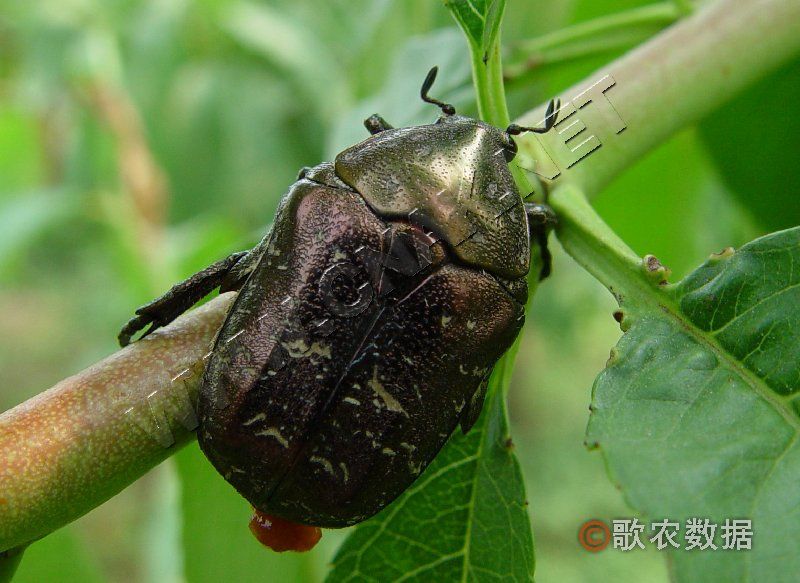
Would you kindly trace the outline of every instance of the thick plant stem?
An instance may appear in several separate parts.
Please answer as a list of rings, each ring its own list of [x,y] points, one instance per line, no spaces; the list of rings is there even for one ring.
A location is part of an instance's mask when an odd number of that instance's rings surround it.
[[[588,128],[569,144],[573,146],[594,134],[603,145],[567,169],[566,154],[570,154],[555,131],[541,138],[562,174],[555,179],[555,185],[569,183],[578,187],[590,198],[633,163],[677,131],[701,119],[749,84],[780,66],[800,52],[800,3],[795,0],[722,0],[708,5],[563,93],[561,103],[566,103],[608,74],[616,84],[604,93],[613,110],[598,101],[591,102],[575,114]],[[543,118],[545,105],[522,115],[518,123],[531,126]],[[521,151],[526,151],[536,137],[519,139]],[[616,113],[627,127],[619,134]],[[754,134],[758,133],[758,125],[751,120],[741,120],[754,125]]]
[[[39,538],[79,517],[117,493],[193,438],[196,421],[194,410],[203,360],[235,294],[231,293],[218,298],[182,317],[168,327],[118,352],[24,403],[0,415],[0,551],[5,551]]]

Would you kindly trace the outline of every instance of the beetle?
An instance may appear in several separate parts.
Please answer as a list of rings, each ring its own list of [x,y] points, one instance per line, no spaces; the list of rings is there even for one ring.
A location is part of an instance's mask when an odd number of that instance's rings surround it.
[[[442,110],[436,123],[396,129],[376,114],[364,122],[371,136],[337,155],[334,162],[303,169],[280,203],[272,231],[252,250],[234,254],[197,273],[140,309],[118,335],[123,346],[148,325],[144,336],[174,319],[214,289],[240,291],[215,341],[199,391],[199,446],[218,471],[259,511],[301,524],[325,527],[346,527],[372,516],[401,494],[423,471],[459,424],[466,434],[480,415],[491,369],[515,339],[523,325],[532,238],[539,243],[544,262],[541,278],[551,271],[545,238],[555,219],[549,206],[523,203],[508,166],[518,150],[513,137],[524,132],[546,133],[556,122],[558,103],[550,101],[543,127],[509,126],[505,131],[478,120],[457,115],[454,107],[428,95],[438,69],[432,68],[421,87],[421,98]]]

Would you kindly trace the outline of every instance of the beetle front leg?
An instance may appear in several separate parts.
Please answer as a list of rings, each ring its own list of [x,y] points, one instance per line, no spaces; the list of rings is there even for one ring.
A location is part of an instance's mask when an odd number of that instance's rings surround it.
[[[535,203],[525,203],[524,206],[528,219],[529,231],[531,239],[536,241],[540,248],[540,252],[543,264],[539,276],[540,281],[549,276],[551,272],[552,262],[552,257],[548,247],[547,239],[550,231],[557,223],[557,218],[552,208],[548,205]]]
[[[389,129],[394,129],[392,125],[391,125],[378,114],[374,114],[368,118],[364,121],[364,125],[371,135],[374,135]]]
[[[118,339],[121,346],[127,346],[135,334],[149,325],[142,337],[146,336],[158,328],[168,324],[216,288],[224,284],[231,271],[249,252],[245,251],[232,254],[226,258],[215,263],[174,286],[162,296],[136,310],[135,315],[122,329],[118,335]]]

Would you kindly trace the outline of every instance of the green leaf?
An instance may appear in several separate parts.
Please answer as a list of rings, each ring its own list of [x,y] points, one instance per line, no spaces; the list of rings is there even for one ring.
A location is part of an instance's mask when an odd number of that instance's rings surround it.
[[[505,0],[446,0],[445,3],[463,30],[473,48],[478,48],[485,54],[496,40],[505,6]]]
[[[800,90],[800,59],[796,59],[753,86],[709,116],[699,126],[700,133],[723,179],[742,205],[749,210],[764,228],[774,230],[792,227],[800,222],[800,174],[796,168],[796,154],[800,149],[800,116],[796,115],[796,105],[791,99],[777,98],[797,95]]]
[[[523,581],[532,580],[534,566],[533,545],[521,472],[510,442],[504,404],[504,393],[499,386],[503,375],[495,373],[483,413],[468,435],[455,434],[443,450],[410,489],[399,499],[374,518],[358,526],[339,551],[328,582],[353,580],[478,581],[501,579]]]
[[[797,487],[800,482],[800,448],[797,437],[800,426],[800,368],[796,359],[800,348],[800,227],[759,238],[734,253],[731,249],[711,258],[681,282],[662,291],[654,285],[649,296],[639,289],[619,287],[625,333],[595,384],[591,418],[587,434],[589,444],[603,451],[611,477],[622,488],[631,506],[649,518],[684,522],[689,517],[707,518],[721,525],[727,519],[752,519],[752,551],[722,550],[721,527],[715,533],[719,550],[671,551],[673,572],[677,581],[789,581],[800,571],[800,556],[796,551],[800,522]]]

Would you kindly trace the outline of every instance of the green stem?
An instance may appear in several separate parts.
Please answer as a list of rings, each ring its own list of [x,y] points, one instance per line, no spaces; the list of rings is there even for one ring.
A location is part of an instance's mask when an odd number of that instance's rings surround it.
[[[530,40],[522,41],[515,46],[513,52],[516,62],[506,69],[506,79],[513,79],[532,69],[545,65],[599,53],[605,51],[635,44],[638,40],[646,38],[680,18],[685,12],[671,0],[646,6],[580,23]]]
[[[532,80],[537,74],[541,75],[548,67],[616,51],[635,46],[651,37],[663,27],[650,27],[648,28],[637,28],[618,32],[611,35],[585,39],[566,46],[561,46],[530,54],[523,60],[512,62],[505,70],[506,83],[513,86],[520,86]]]
[[[479,46],[471,46],[473,79],[477,95],[477,103],[480,118],[493,125],[500,127],[507,126],[510,122],[509,114],[507,109],[502,81],[498,85],[497,78],[501,76],[502,66],[500,52],[496,44],[486,52],[486,60],[484,60],[484,53]]]
[[[560,220],[556,232],[562,247],[585,269],[608,288],[619,302],[635,303],[642,293],[652,297],[653,279],[647,276],[640,257],[624,243],[593,209],[584,195],[575,186],[567,185],[556,189],[551,195],[549,201]]]
[[[644,25],[666,25],[670,24],[679,18],[681,13],[672,1],[641,7],[579,23],[541,36],[527,41],[520,41],[516,48],[519,52],[530,53],[535,53],[581,41],[592,37],[603,36],[623,30]]]

